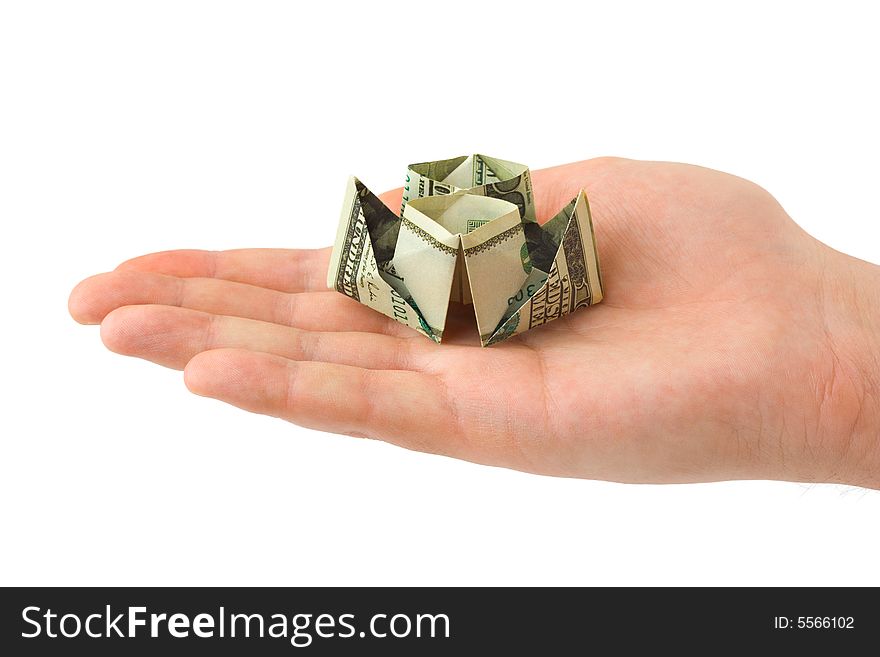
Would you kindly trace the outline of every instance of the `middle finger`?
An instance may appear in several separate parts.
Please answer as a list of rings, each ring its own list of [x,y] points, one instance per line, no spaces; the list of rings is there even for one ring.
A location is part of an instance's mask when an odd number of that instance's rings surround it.
[[[106,347],[117,353],[142,358],[174,369],[183,369],[189,360],[200,352],[221,348],[238,348],[274,354],[294,360],[331,362],[371,369],[417,369],[417,362],[433,345],[427,341],[415,341],[393,336],[351,331],[322,332],[304,330],[251,319],[212,314],[185,308],[157,305],[123,306],[108,314],[101,326],[101,335]]]
[[[115,271],[94,276],[80,283],[71,295],[70,305],[72,314],[80,323],[93,324],[100,323],[108,313],[122,306],[150,304],[182,307],[209,313],[253,319],[307,330],[328,331],[356,331],[402,335],[412,333],[406,327],[332,290],[314,292],[286,293],[247,284],[211,278],[184,278],[147,272]]]

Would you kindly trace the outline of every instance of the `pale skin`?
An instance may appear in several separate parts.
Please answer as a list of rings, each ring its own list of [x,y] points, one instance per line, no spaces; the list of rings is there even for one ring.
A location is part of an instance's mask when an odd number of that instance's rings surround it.
[[[830,249],[803,231],[764,189],[734,176],[689,165],[602,158],[532,172],[539,220],[548,219],[583,187],[589,195],[606,291],[604,302],[489,348],[479,348],[474,331],[451,328],[452,340],[440,345],[326,287],[329,250],[246,249],[226,252],[174,251],[141,256],[80,283],[70,296],[70,313],[82,324],[101,324],[101,338],[110,350],[181,370],[191,392],[318,430],[384,440],[404,447],[542,474],[631,482],[693,482],[732,479],[770,479],[840,483],[880,488],[880,268]],[[400,189],[382,196],[391,209],[399,207]]]

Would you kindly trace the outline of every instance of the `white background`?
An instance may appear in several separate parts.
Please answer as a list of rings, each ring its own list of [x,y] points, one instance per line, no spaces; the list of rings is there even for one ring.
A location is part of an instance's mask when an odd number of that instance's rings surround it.
[[[739,174],[769,188],[802,226],[833,247],[880,263],[877,197],[880,143],[877,73],[880,47],[868,3],[631,3],[426,1],[343,3],[321,2],[2,2],[0,12],[0,186],[2,318],[0,502],[0,584],[880,584],[880,493],[839,486],[767,482],[642,486],[545,478],[409,452],[388,445],[318,433],[190,395],[180,373],[105,352],[95,327],[79,327],[67,316],[67,294],[77,281],[141,253],[172,248],[317,247],[332,242],[346,176],[356,173],[375,191],[400,185],[405,163],[480,151],[542,167],[602,155],[694,162]]]

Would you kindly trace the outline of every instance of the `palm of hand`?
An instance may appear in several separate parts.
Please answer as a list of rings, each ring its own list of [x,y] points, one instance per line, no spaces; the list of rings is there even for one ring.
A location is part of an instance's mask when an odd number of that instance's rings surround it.
[[[810,409],[824,376],[823,319],[818,302],[817,243],[799,229],[767,193],[742,179],[687,165],[601,159],[533,172],[539,219],[548,218],[585,186],[591,203],[606,292],[603,303],[484,350],[462,335],[439,346],[324,286],[329,251],[172,252],[141,257],[80,284],[71,296],[71,313],[82,323],[102,323],[102,337],[110,349],[186,370],[187,385],[195,392],[323,430],[384,439],[407,447],[542,473],[630,481],[688,481],[757,476],[799,478],[805,474],[785,468],[791,422],[801,423],[807,440],[818,434]],[[399,202],[399,190],[383,197],[391,208]]]

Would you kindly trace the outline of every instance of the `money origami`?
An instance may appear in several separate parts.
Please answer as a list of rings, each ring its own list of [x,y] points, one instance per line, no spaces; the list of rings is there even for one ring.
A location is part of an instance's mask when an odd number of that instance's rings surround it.
[[[487,346],[600,301],[604,297],[588,200],[583,190],[543,226],[536,222],[530,173],[525,165],[477,154],[408,166],[400,215],[389,209],[356,177],[349,180],[328,273],[328,286],[440,342],[444,331],[450,301],[473,305],[482,345]]]

